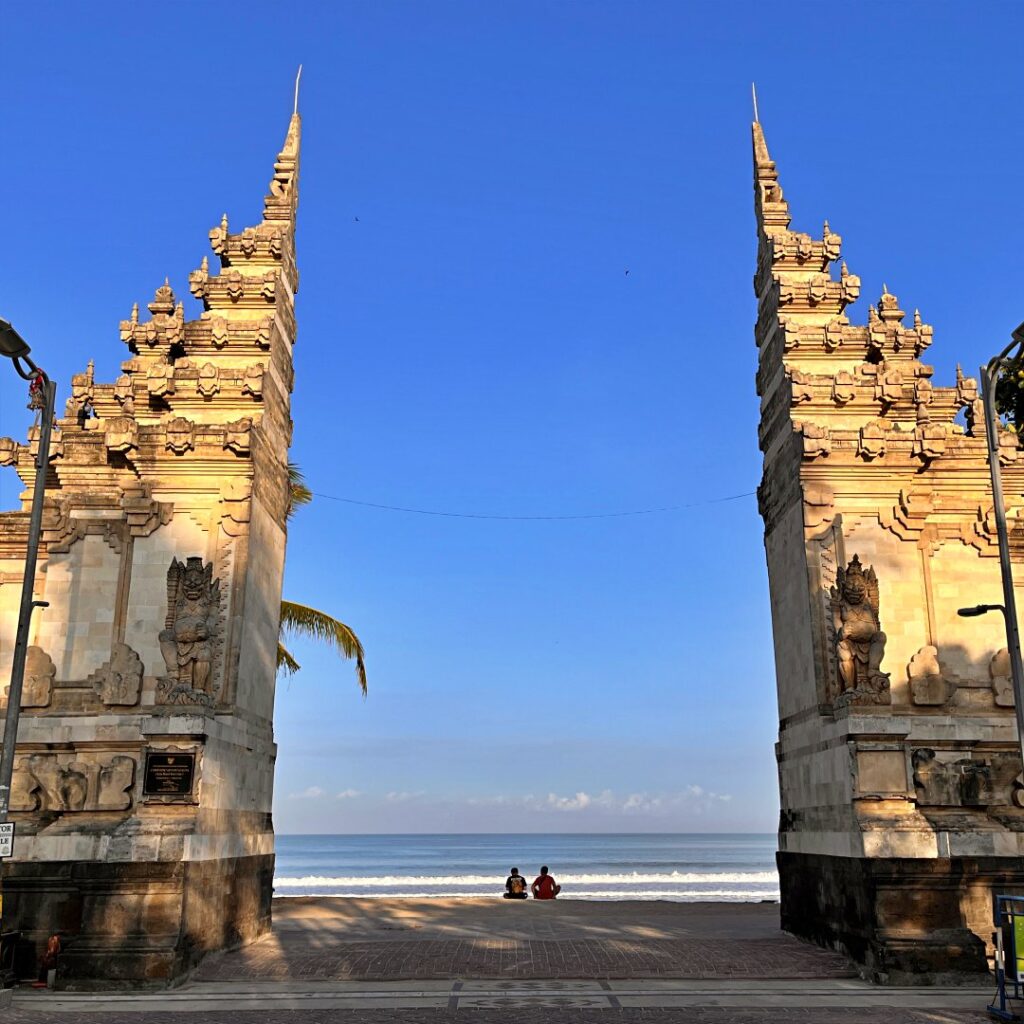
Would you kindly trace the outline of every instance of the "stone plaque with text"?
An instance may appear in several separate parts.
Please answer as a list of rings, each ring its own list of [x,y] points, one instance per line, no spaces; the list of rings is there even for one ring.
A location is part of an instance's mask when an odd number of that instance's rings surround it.
[[[194,777],[195,753],[181,753],[149,752],[146,759],[144,783],[144,796],[191,796]]]

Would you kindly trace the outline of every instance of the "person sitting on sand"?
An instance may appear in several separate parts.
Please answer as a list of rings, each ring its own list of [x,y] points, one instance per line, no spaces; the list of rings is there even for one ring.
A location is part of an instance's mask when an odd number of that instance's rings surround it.
[[[540,870],[540,875],[536,878],[531,887],[535,899],[542,900],[555,899],[560,892],[561,886],[555,883],[554,878],[548,872],[548,866],[542,866]]]
[[[512,867],[508,878],[505,884],[506,891],[502,897],[506,899],[519,899],[524,900],[528,898],[528,894],[525,879],[524,877],[520,875],[517,867]]]

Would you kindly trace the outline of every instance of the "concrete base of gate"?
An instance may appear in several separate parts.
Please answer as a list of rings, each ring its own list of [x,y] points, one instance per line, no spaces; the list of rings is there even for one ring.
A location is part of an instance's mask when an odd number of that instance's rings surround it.
[[[989,957],[992,951],[994,894],[1024,892],[1024,859],[1011,857],[923,859],[911,858],[851,858],[778,852],[781,891],[781,924],[787,932],[844,953],[860,965],[863,976],[877,982],[901,985],[975,983],[989,972]]]
[[[267,855],[182,862],[8,862],[3,881],[5,926],[22,933],[15,964],[19,978],[35,978],[48,935],[59,933],[63,942],[55,988],[70,991],[163,988],[181,983],[208,953],[236,948],[258,938],[270,930],[274,856]]]

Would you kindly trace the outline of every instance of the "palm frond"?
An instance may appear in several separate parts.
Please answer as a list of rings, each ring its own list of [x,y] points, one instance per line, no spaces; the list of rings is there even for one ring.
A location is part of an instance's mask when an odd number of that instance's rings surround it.
[[[365,697],[367,690],[367,681],[362,643],[352,629],[342,622],[319,610],[282,599],[280,627],[281,635],[298,635],[327,643],[335,648],[342,657],[354,660],[358,683]]]
[[[289,493],[286,518],[290,520],[298,508],[308,504],[312,501],[313,493],[306,483],[304,475],[298,465],[290,462],[288,466],[288,479]]]
[[[287,677],[297,672],[301,667],[297,661],[287,648],[279,641],[277,647],[277,658],[276,663],[278,671],[282,673]]]

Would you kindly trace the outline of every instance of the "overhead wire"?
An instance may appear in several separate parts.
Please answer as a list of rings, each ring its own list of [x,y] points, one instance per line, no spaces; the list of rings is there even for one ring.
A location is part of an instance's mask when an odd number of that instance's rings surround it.
[[[673,512],[699,507],[730,502],[753,496],[756,490],[737,494],[676,505],[616,512],[558,515],[498,515],[434,510],[375,503],[313,491],[315,497],[366,508],[438,517],[483,520],[512,521],[561,521],[607,519],[642,516]]]

